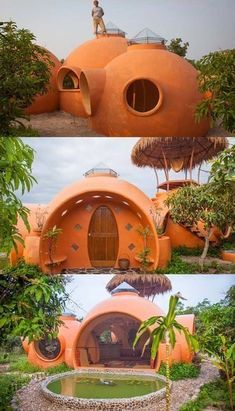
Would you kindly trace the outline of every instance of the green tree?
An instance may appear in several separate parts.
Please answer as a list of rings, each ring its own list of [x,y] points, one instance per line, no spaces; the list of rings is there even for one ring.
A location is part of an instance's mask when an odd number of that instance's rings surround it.
[[[55,263],[54,262],[53,258],[56,251],[56,248],[59,235],[64,231],[60,228],[57,228],[55,227],[49,230],[44,234],[44,238],[48,240],[48,251],[50,262],[50,267],[51,275],[53,272],[53,267]]]
[[[19,336],[24,339],[27,337],[31,341],[47,337],[55,337],[58,331],[58,327],[61,323],[59,317],[62,313],[68,296],[65,291],[66,277],[53,275],[44,275],[37,266],[27,265],[21,261],[15,267],[7,267],[0,276],[0,339],[4,341],[9,335],[14,336]]]
[[[178,309],[177,313],[182,314],[195,314],[196,322],[196,329],[201,350],[205,351],[210,349],[215,354],[220,355],[221,347],[221,341],[220,334],[225,337],[228,344],[232,345],[235,341],[235,286],[232,286],[227,292],[224,299],[217,303],[212,304],[206,299],[199,303],[194,307],[186,307],[178,306]]]
[[[5,22],[0,24],[0,135],[9,135],[11,132],[11,126],[16,122],[20,123],[19,119],[25,118],[25,110],[33,101],[34,97],[38,94],[42,94],[46,93],[50,77],[50,68],[51,64],[47,51],[34,43],[35,37],[30,31],[23,29],[18,29],[14,22]]]
[[[143,248],[138,252],[137,256],[139,259],[141,267],[142,272],[145,273],[147,272],[149,266],[150,260],[151,249],[147,246],[148,244],[148,239],[152,237],[153,235],[151,230],[149,226],[144,227],[140,226],[139,225],[136,229],[136,232],[142,237],[143,241]]]
[[[212,162],[210,179],[209,180],[212,186],[214,191],[223,193],[230,192],[232,196],[235,189],[235,145],[221,152],[217,158]]]
[[[31,170],[34,157],[34,151],[19,138],[7,137],[9,138],[0,137],[0,234],[0,250],[9,253],[14,246],[17,250],[17,242],[23,243],[23,240],[16,226],[19,216],[22,220],[29,231],[28,217],[28,210],[17,197],[15,193],[19,189],[23,195],[25,191],[29,191],[35,179],[31,174]]]
[[[183,42],[181,38],[177,38],[175,39],[171,39],[170,43],[167,47],[167,49],[171,52],[172,52],[182,57],[185,57],[187,53],[189,45],[189,43],[188,42],[184,43]]]
[[[166,316],[157,316],[151,317],[143,322],[140,326],[137,332],[135,340],[133,346],[135,347],[138,341],[143,334],[148,331],[150,327],[157,326],[151,332],[150,336],[146,342],[144,348],[151,343],[151,358],[155,360],[159,347],[160,343],[165,342],[166,346],[166,411],[170,411],[171,400],[170,395],[170,352],[174,347],[176,343],[176,336],[175,332],[177,331],[184,334],[186,340],[189,348],[196,353],[198,350],[198,344],[196,338],[192,335],[190,333],[186,327],[177,322],[176,317],[176,309],[179,299],[183,297],[178,293],[170,297],[169,306],[168,312]]]
[[[211,183],[200,186],[193,186],[182,187],[167,198],[166,203],[170,210],[170,214],[174,222],[197,227],[199,222],[203,223],[204,230],[205,244],[201,257],[199,261],[202,267],[208,251],[210,243],[210,238],[215,227],[220,229],[221,233],[228,232],[229,228],[234,224],[235,214],[234,199],[232,194],[229,190],[222,192],[215,190]]]
[[[235,370],[235,343],[229,346],[227,341],[225,337],[222,335],[220,336],[221,342],[221,346],[220,353],[218,354],[210,350],[207,350],[211,357],[211,361],[219,370],[223,372],[226,377],[228,388],[230,403],[230,407],[231,411],[235,410],[234,409],[233,402],[233,385],[235,378],[234,374]]]
[[[202,118],[207,117],[211,118],[213,124],[218,124],[228,131],[233,133],[235,130],[235,55],[235,49],[227,50],[213,52],[205,56],[197,62],[196,66],[200,73],[198,77],[199,86],[199,90],[207,95],[207,98],[198,103],[196,110],[196,119],[200,121]]]

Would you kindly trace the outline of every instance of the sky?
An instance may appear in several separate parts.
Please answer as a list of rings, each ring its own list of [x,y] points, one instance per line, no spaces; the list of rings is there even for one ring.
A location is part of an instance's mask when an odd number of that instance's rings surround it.
[[[32,174],[36,177],[38,184],[34,184],[33,188],[21,198],[24,203],[31,203],[48,204],[64,187],[73,183],[83,178],[84,173],[94,167],[101,163],[114,170],[119,174],[119,178],[127,181],[135,185],[150,197],[155,196],[156,190],[156,178],[152,169],[148,168],[138,168],[131,163],[131,150],[138,140],[138,138],[76,138],[72,137],[60,138],[35,138],[27,138],[22,139],[35,150],[35,158],[33,166]],[[171,171],[169,176],[173,179],[185,178],[183,173],[175,173]],[[202,172],[201,175],[201,182],[206,182],[208,177],[208,172]],[[163,171],[159,171],[160,182],[166,181]],[[230,144],[235,144],[235,137],[229,138]],[[206,164],[201,169],[208,171],[210,166]],[[193,178],[197,180],[197,168],[193,173]]]
[[[235,285],[235,275],[197,275],[168,275],[168,277],[171,281],[172,285],[172,291],[165,294],[156,296],[154,302],[158,305],[165,311],[167,311],[169,298],[171,294],[174,294],[180,291],[183,297],[187,299],[185,302],[185,306],[195,306],[199,302],[206,298],[212,303],[218,302],[225,297],[226,293],[231,286]],[[111,275],[74,275],[71,282],[66,287],[72,301],[67,304],[66,311],[75,313],[78,318],[84,317],[94,306],[105,299],[110,298],[110,294],[106,291],[105,287],[112,277]]]
[[[105,22],[111,21],[127,33],[128,38],[134,37],[138,32],[147,27],[168,40],[178,37],[182,38],[184,42],[188,41],[190,45],[188,54],[189,58],[198,59],[212,51],[235,47],[234,25],[235,17],[235,0],[230,0],[100,0],[100,4],[105,10]],[[6,21],[11,20],[15,21],[20,28],[27,28],[35,34],[37,43],[47,48],[56,55],[59,59],[64,58],[76,47],[92,37],[92,22],[90,17],[92,5],[92,0],[39,0],[0,0],[0,20]]]

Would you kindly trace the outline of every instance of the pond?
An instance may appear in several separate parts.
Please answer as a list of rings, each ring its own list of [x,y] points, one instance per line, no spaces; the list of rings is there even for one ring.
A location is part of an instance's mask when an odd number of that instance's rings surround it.
[[[165,377],[158,375],[153,371],[132,370],[114,369],[77,369],[77,370],[50,377],[43,381],[41,385],[42,393],[47,399],[63,408],[63,406],[67,406],[75,410],[103,410],[122,411],[125,409],[134,410],[151,405],[155,406],[166,394],[165,385]]]
[[[92,399],[125,398],[137,397],[161,390],[165,385],[163,381],[158,379],[155,377],[150,377],[146,378],[139,376],[130,377],[126,376],[120,377],[111,374],[109,375],[100,377],[99,375],[95,376],[85,376],[71,375],[54,381],[48,384],[47,388],[54,393],[79,398]]]

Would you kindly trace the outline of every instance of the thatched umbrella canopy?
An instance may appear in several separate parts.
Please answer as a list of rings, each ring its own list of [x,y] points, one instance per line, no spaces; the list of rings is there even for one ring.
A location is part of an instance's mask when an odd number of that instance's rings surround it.
[[[163,274],[140,274],[129,273],[125,274],[117,274],[110,280],[106,286],[106,289],[110,292],[122,283],[126,282],[136,289],[142,297],[149,297],[147,298],[154,297],[158,294],[163,294],[167,292],[172,290],[172,286],[170,281],[168,277]]]
[[[155,169],[172,169],[177,172],[183,170],[191,170],[198,165],[202,164],[203,161],[207,161],[213,158],[221,151],[228,147],[228,141],[226,137],[208,137],[183,137],[179,138],[167,137],[148,137],[142,138],[137,142],[132,151],[131,158],[133,163],[139,167],[151,167]]]

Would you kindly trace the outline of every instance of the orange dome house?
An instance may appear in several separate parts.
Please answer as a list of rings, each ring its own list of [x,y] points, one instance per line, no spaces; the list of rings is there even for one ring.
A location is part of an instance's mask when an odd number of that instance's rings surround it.
[[[183,58],[167,50],[162,39],[153,33],[148,41],[148,29],[129,42],[128,51],[120,55],[108,63],[104,69],[91,67],[83,70],[80,75],[80,87],[84,106],[86,114],[90,116],[92,128],[97,132],[107,136],[134,136],[149,137],[160,136],[172,136],[176,137],[191,136],[197,137],[206,135],[209,129],[209,121],[204,120],[197,124],[194,117],[196,104],[201,101],[203,97],[198,91],[197,76],[197,70]],[[97,82],[100,87],[97,89]]]
[[[81,70],[93,68],[98,70],[104,68],[112,59],[127,51],[127,41],[125,38],[125,33],[119,29],[112,23],[108,23],[106,28],[108,33],[104,35],[99,34],[96,38],[86,42],[71,52],[58,72],[57,83],[60,95],[60,109],[71,114],[84,117],[88,116],[85,111],[81,100],[80,83],[80,76]],[[97,92],[99,95],[99,81],[97,78]]]
[[[132,347],[135,336],[141,322],[153,316],[165,315],[164,313],[157,305],[142,297],[139,297],[137,290],[126,283],[123,283],[112,291],[112,297],[96,305],[87,315],[81,324],[77,323],[76,327],[72,329],[70,324],[75,323],[74,319],[69,319],[63,318],[64,324],[59,333],[58,340],[62,335],[62,330],[64,330],[63,336],[65,340],[64,344],[68,352],[68,357],[64,356],[64,362],[72,368],[86,367],[137,368],[155,368],[158,370],[162,361],[165,362],[165,343],[161,344],[155,360],[150,360],[150,350],[147,348],[144,355],[141,356],[142,350],[148,334],[143,335],[134,351]],[[174,349],[171,353],[171,362],[191,362],[193,357],[193,353],[189,351],[186,341],[183,335],[176,333],[176,344]],[[27,345],[23,346],[28,352],[28,358],[31,363],[39,365],[44,368],[54,365],[53,360],[38,359],[38,354],[41,358],[42,354],[37,352],[39,343],[31,343],[28,349]],[[184,315],[176,317],[177,321],[186,327],[192,334],[194,331],[194,315]],[[111,336],[108,341],[103,334]],[[45,356],[45,348],[43,352]]]
[[[59,329],[58,337],[51,340],[49,340],[46,338],[42,340],[28,343],[27,339],[23,341],[23,347],[27,354],[29,362],[41,368],[48,368],[56,366],[65,363],[70,367],[73,367],[73,363],[72,348],[78,331],[80,327],[80,323],[73,314],[65,313],[60,318],[63,323]]]
[[[24,249],[20,249],[17,256],[12,252],[12,263],[23,256],[27,262],[39,263],[43,271],[56,273],[68,269],[99,268],[112,267],[116,268],[120,267],[120,260],[127,259],[131,268],[140,268],[140,261],[138,255],[144,247],[143,239],[137,231],[139,227],[149,227],[150,233],[147,246],[151,249],[149,261],[149,269],[156,269],[161,261],[164,267],[164,262],[160,259],[161,247],[150,211],[153,203],[144,193],[135,186],[118,178],[117,173],[110,169],[97,168],[87,172],[84,179],[62,190],[48,206],[39,212],[36,205],[30,207],[30,220],[32,224],[30,233],[22,229],[22,222],[19,221],[18,228],[22,232],[25,243]],[[53,256],[49,255],[50,241],[45,235],[56,227],[62,230],[58,237]],[[36,213],[43,221],[35,227]],[[165,255],[170,258],[170,244]]]
[[[59,109],[59,92],[57,88],[57,84],[56,80],[57,76],[57,73],[61,66],[61,63],[54,54],[47,50],[45,50],[49,53],[49,58],[53,65],[49,68],[51,73],[49,84],[47,86],[48,91],[45,94],[36,96],[32,104],[25,110],[28,115],[36,114],[47,113],[55,111]]]

